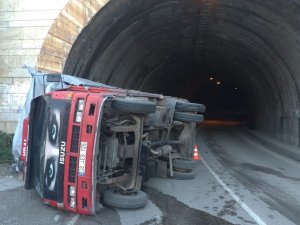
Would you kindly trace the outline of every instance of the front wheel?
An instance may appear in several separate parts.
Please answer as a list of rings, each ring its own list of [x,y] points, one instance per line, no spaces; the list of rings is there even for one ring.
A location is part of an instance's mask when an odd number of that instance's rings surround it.
[[[103,199],[104,203],[110,206],[117,208],[130,209],[134,209],[143,207],[147,204],[148,198],[146,193],[142,191],[139,191],[135,193],[127,194],[123,194],[119,192],[116,188],[111,188],[113,189],[107,189],[103,194]]]

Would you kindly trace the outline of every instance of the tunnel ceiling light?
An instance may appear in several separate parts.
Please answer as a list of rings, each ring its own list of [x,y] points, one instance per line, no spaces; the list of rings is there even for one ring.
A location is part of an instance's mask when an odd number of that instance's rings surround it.
[[[212,77],[210,77],[209,80],[211,80],[211,81],[215,79]]]
[[[236,87],[233,89],[238,90],[238,88]]]
[[[220,85],[221,85],[221,82],[219,81],[215,84]]]

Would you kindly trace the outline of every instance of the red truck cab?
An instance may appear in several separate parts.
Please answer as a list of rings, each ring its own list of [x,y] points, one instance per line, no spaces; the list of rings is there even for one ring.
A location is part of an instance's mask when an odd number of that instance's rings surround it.
[[[173,176],[172,158],[187,158],[191,156],[191,149],[194,143],[187,142],[194,133],[196,122],[202,122],[203,116],[196,113],[203,110],[203,105],[185,102],[174,98],[169,98],[159,95],[113,88],[98,88],[76,86],[52,92],[32,99],[29,118],[24,120],[21,159],[25,161],[25,188],[29,189],[34,188],[44,203],[76,213],[87,215],[94,215],[100,206],[100,195],[107,189],[115,188],[113,192],[104,193],[104,201],[112,206],[123,207],[122,205],[114,205],[109,196],[115,193],[120,193],[120,198],[125,195],[139,196],[140,189],[144,174],[149,174],[148,170],[157,171],[162,161],[165,167],[166,175],[170,173],[169,164],[171,161],[171,172]],[[190,107],[187,112],[175,110],[178,102]],[[139,205],[125,205],[131,208],[143,206],[146,200]],[[153,176],[157,175],[156,171]]]

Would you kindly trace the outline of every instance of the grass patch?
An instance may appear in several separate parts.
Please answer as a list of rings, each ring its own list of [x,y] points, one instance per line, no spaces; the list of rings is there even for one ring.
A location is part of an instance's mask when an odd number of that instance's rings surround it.
[[[13,134],[8,134],[1,131],[0,132],[0,161],[5,161],[12,160],[12,146]]]

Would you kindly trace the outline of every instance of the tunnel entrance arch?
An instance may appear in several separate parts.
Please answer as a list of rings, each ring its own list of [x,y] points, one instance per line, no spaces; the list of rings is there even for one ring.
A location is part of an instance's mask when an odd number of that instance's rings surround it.
[[[300,80],[298,61],[300,57],[299,30],[300,16],[296,13],[300,6],[292,2],[276,0],[271,2],[215,0],[211,1],[205,0],[201,1],[189,0],[182,1],[160,0],[147,1],[129,0],[111,0],[88,17],[71,39],[59,39],[64,46],[57,57],[41,53],[43,57],[39,58],[38,67],[42,68],[44,64],[54,63],[43,68],[47,68],[63,71],[67,73],[105,83],[122,87],[162,93],[201,101],[209,105],[211,101],[216,101],[213,111],[223,117],[228,113],[239,112],[247,116],[250,124],[258,129],[286,142],[299,145],[299,92],[298,87]],[[221,98],[230,91],[220,91],[219,96],[211,97],[217,92],[212,92],[217,86],[217,82],[221,82],[220,87],[231,88],[241,99],[236,108],[230,109],[219,107],[225,100],[225,106],[230,104],[230,93],[228,100]],[[50,33],[54,36],[58,33],[54,28]],[[54,51],[56,46],[52,44],[50,48]],[[67,36],[67,29],[63,29]],[[44,51],[48,51],[45,44]],[[56,60],[59,66],[55,67]],[[49,57],[53,60],[47,61]]]
[[[82,30],[99,11],[106,5],[109,0],[95,0],[91,1],[79,0],[69,0],[51,26],[45,39],[40,52],[36,65],[37,68],[43,71],[56,72],[62,72],[65,65],[66,60],[73,45],[78,36]]]

